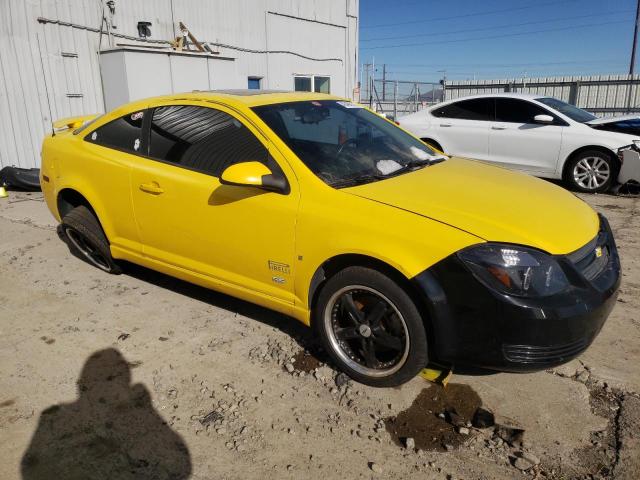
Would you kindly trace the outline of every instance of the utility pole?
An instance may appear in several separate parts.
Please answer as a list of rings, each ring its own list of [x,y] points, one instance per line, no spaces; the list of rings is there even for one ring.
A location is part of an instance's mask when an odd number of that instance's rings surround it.
[[[443,73],[443,77],[440,81],[441,86],[442,84],[442,101],[446,101],[446,83],[447,79],[446,74],[446,69],[442,70],[438,70],[438,73]]]
[[[635,21],[633,41],[632,48],[630,65],[629,70],[629,74],[631,77],[634,73],[635,63],[636,49],[638,30],[638,26],[640,19],[640,0],[638,0],[637,5]]]
[[[386,64],[383,64],[382,81],[382,100],[383,102],[386,101]]]
[[[364,63],[363,66],[363,70],[366,72],[364,76],[363,82],[361,87],[364,94],[365,91],[366,92],[364,96],[364,97],[368,99],[369,89],[369,72],[370,64],[368,63]]]
[[[629,84],[628,88],[627,109],[627,113],[631,113],[632,96],[633,82],[633,78],[635,67],[635,61],[637,41],[638,29],[639,24],[640,20],[640,0],[637,0],[637,4],[635,21],[634,30],[633,40],[629,70]]]

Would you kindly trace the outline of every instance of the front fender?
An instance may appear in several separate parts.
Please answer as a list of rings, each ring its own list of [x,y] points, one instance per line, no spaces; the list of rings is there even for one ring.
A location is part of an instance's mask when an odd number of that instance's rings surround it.
[[[310,295],[311,286],[318,281],[316,273],[320,267],[333,258],[343,256],[357,256],[367,258],[388,266],[409,280],[432,265],[455,252],[470,245],[482,242],[480,238],[446,224],[386,205],[344,193],[335,197],[338,201],[334,204],[303,204],[297,226],[297,262],[295,268],[295,295],[300,307],[308,308],[311,300]]]

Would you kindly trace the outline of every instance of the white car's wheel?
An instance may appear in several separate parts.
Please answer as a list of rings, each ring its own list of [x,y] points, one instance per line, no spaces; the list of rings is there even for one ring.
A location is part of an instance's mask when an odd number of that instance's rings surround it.
[[[580,153],[570,160],[565,171],[565,180],[572,189],[582,192],[595,193],[607,191],[613,184],[616,170],[616,165],[610,154],[596,150],[588,150]]]

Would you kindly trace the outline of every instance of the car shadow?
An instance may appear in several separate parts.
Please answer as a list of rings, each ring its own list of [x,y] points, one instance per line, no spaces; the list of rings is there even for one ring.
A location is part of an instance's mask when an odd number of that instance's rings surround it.
[[[208,289],[132,263],[119,261],[123,269],[123,273],[142,281],[180,294],[193,299],[243,316],[271,327],[276,328],[295,340],[298,345],[313,356],[320,362],[327,363],[336,370],[335,366],[331,365],[331,361],[319,342],[314,336],[312,330],[293,318],[283,314],[214,290]]]
[[[93,353],[86,361],[78,380],[78,397],[74,402],[54,405],[42,411],[37,428],[21,461],[22,480],[67,479],[187,479],[192,471],[191,457],[186,444],[179,434],[173,431],[153,407],[150,394],[143,384],[131,384],[130,365],[118,350],[110,348]]]
[[[124,273],[144,282],[179,293],[183,295],[219,308],[236,313],[280,330],[295,340],[298,345],[318,361],[326,364],[336,372],[340,372],[339,368],[333,363],[314,334],[312,330],[291,317],[222,293],[192,284],[138,265],[126,262],[120,262]],[[496,371],[468,366],[457,366],[452,369],[457,374],[472,376],[488,376],[498,374]]]
[[[291,317],[243,300],[187,282],[139,265],[124,261],[118,261],[124,273],[139,280],[180,294],[215,307],[230,311],[277,329],[294,339],[301,349],[312,356],[319,362],[326,364],[336,372],[341,372],[324,350],[320,342],[314,335],[312,330]],[[485,376],[494,375],[499,372],[480,368],[463,366],[456,366],[452,369],[457,374],[472,376]],[[83,257],[68,240],[62,229],[58,226],[58,235],[67,245],[73,255],[82,261],[86,261]],[[435,368],[441,368],[437,364]]]
[[[333,369],[337,370],[320,344],[314,337],[312,331],[307,327],[291,317],[231,296],[187,282],[165,274],[125,261],[118,261],[125,274],[147,283],[176,292],[187,297],[206,303],[212,306],[236,313],[280,330],[295,340],[299,346],[314,357],[320,362],[329,364]],[[57,230],[57,235],[67,246],[72,255],[82,261],[86,262],[84,257],[68,239],[59,224]]]

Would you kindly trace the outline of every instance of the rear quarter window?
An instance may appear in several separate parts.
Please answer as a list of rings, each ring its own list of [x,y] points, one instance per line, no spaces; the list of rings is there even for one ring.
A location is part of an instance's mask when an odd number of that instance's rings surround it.
[[[137,154],[144,153],[141,151],[142,143],[142,128],[145,111],[136,111],[128,114],[97,128],[86,136],[85,140],[91,143],[132,153]]]

